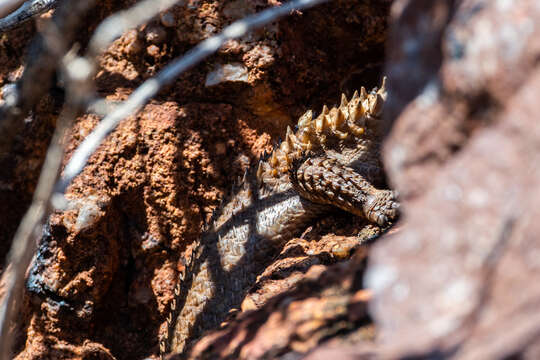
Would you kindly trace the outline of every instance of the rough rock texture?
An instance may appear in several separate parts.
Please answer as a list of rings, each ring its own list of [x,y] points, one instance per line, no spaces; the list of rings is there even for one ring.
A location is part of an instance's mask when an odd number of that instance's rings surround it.
[[[35,121],[28,121],[24,130],[9,153],[0,154],[0,208],[0,229],[0,268],[4,268],[5,257],[18,224],[30,202],[48,144],[47,140],[51,137],[57,115],[54,96],[49,96],[41,100],[40,105],[36,108],[32,117]],[[23,68],[22,62],[25,54],[25,48],[32,37],[33,31],[33,25],[30,21],[20,28],[14,30],[7,34],[0,34],[0,104],[4,103],[15,81],[20,78]]]
[[[393,28],[388,46],[386,75],[391,79],[387,118],[393,131],[385,153],[389,179],[401,193],[405,215],[399,228],[370,249],[367,275],[362,282],[364,247],[348,262],[331,265],[339,258],[348,256],[349,248],[363,224],[339,213],[308,229],[302,239],[293,239],[260,279],[225,327],[202,338],[190,355],[211,358],[215,355],[290,358],[324,359],[395,358],[416,355],[431,358],[539,358],[538,216],[540,128],[538,124],[540,83],[538,67],[540,8],[537,1],[463,1],[396,0],[389,18]],[[30,274],[17,351],[20,359],[53,358],[140,358],[157,354],[158,334],[162,333],[177,275],[183,269],[182,252],[199,234],[200,226],[248,162],[269,146],[293,118],[379,76],[388,2],[338,1],[298,15],[245,39],[231,43],[218,54],[179,79],[139,114],[123,124],[93,157],[91,165],[71,189],[71,210],[52,216],[36,266]],[[231,21],[275,1],[186,1],[186,7],[177,7],[145,27],[128,32],[103,56],[97,82],[100,93],[111,100],[124,99],[141,80],[152,74],[170,59]],[[11,160],[2,162],[1,206],[10,211],[0,218],[3,252],[30,197],[55,114],[46,108],[31,118],[48,120],[30,122]],[[22,28],[1,36],[0,46],[11,54],[0,68],[2,87],[22,64],[16,60],[29,36]],[[99,119],[92,114],[80,118],[67,140],[70,152]],[[221,82],[206,88],[204,84],[210,73]],[[365,311],[366,300],[375,325],[370,326]],[[102,1],[104,12],[111,11],[111,2]],[[325,301],[333,312],[318,311]],[[284,309],[295,324],[282,320]],[[359,306],[344,313],[341,308],[354,304]],[[322,295],[341,294],[341,306],[335,297]],[[364,284],[372,286],[373,300]]]
[[[90,160],[90,164],[69,189],[69,209],[52,215],[46,227],[35,265],[30,269],[16,349],[18,359],[57,358],[96,358],[138,359],[158,354],[158,333],[165,331],[165,322],[178,274],[183,268],[183,252],[200,234],[202,224],[249,163],[270,147],[306,108],[319,109],[331,99],[338,99],[342,91],[350,98],[353,91],[363,85],[370,88],[380,80],[389,1],[335,1],[330,5],[299,13],[239,40],[230,42],[214,56],[190,71],[164,90],[136,116],[126,119]],[[145,26],[129,31],[116,41],[101,58],[96,81],[98,93],[112,103],[125,99],[143,80],[153,75],[169,61],[238,18],[280,3],[276,1],[188,1],[162,14]],[[10,215],[1,217],[3,255],[31,195],[63,96],[58,87],[51,94],[50,107],[32,113],[22,135],[16,140],[15,151],[2,162],[2,204]],[[78,38],[83,47],[99,19],[135,1],[116,2],[103,0],[81,26]],[[80,116],[65,140],[68,157],[99,120],[96,114]],[[30,24],[2,35],[1,45],[13,52],[21,52],[34,27]],[[0,70],[1,87],[11,83],[24,64],[13,55]],[[356,234],[358,229],[349,226],[347,235]]]
[[[210,334],[200,340],[187,357],[191,359],[254,359],[299,357],[313,349],[322,342],[337,335],[368,343],[372,341],[374,336],[373,328],[369,326],[366,308],[370,295],[369,291],[362,289],[361,277],[364,271],[368,247],[361,245],[352,260],[331,266],[328,265],[342,258],[342,253],[333,250],[351,250],[358,247],[360,241],[355,237],[324,236],[315,248],[302,239],[292,239],[275,262],[260,277],[256,287],[268,297],[268,302],[259,302],[255,308],[254,294],[247,298],[242,305],[243,312],[233,322],[226,324],[224,329]]]
[[[540,81],[540,3],[531,0],[518,2],[506,1],[398,1],[393,6],[393,29],[390,35],[388,73],[393,83],[390,93],[390,114],[399,114],[385,152],[389,177],[402,196],[406,215],[400,232],[376,244],[370,256],[370,264],[366,279],[375,294],[370,309],[379,330],[379,343],[385,356],[392,358],[415,355],[423,357],[453,357],[462,359],[533,358],[540,356],[540,289],[538,282],[540,274],[538,224],[540,193],[539,145],[540,141],[539,105]]]

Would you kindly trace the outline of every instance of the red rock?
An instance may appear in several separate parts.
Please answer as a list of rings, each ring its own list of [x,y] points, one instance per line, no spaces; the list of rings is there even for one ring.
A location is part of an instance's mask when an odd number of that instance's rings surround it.
[[[540,253],[538,210],[540,182],[539,154],[540,132],[539,114],[540,73],[537,60],[540,54],[540,26],[540,9],[536,1],[509,2],[505,1],[483,2],[479,1],[447,2],[398,1],[394,5],[393,17],[394,27],[389,46],[390,97],[394,96],[390,114],[397,116],[385,153],[390,179],[403,196],[404,219],[401,231],[379,242],[373,250],[366,280],[375,293],[370,309],[379,331],[379,343],[384,357],[401,358],[408,356],[451,356],[462,359],[480,359],[534,356],[538,354],[540,324],[538,316],[540,267],[536,254]]]

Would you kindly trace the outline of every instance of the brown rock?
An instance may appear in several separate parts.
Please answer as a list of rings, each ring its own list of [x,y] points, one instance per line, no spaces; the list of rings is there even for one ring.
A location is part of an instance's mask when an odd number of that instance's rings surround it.
[[[148,43],[156,44],[160,44],[164,42],[166,39],[167,34],[164,28],[155,24],[154,26],[150,26],[145,29],[145,38]]]
[[[509,2],[505,1],[419,2],[398,1],[394,5],[394,27],[388,65],[393,99],[391,115],[398,115],[385,151],[390,178],[403,196],[404,219],[401,231],[378,243],[373,250],[366,280],[374,292],[374,300],[370,307],[379,331],[384,357],[401,358],[409,356],[481,359],[536,356],[538,352],[540,288],[537,284],[540,275],[538,225],[540,191],[539,114],[540,71],[536,60],[540,54],[540,9],[536,1]]]
[[[68,190],[74,207],[53,215],[40,245],[40,253],[30,272],[23,304],[15,350],[20,359],[109,357],[120,359],[140,359],[158,354],[158,338],[172,299],[183,252],[200,233],[201,226],[247,165],[278,140],[292,120],[309,108],[319,109],[330,99],[337,99],[342,91],[349,96],[361,85],[373,86],[379,77],[376,66],[381,63],[389,2],[337,0],[329,4],[291,16],[262,30],[231,43],[208,61],[190,70],[162,92],[138,114],[123,121],[90,159],[89,165]],[[95,84],[97,93],[113,104],[126,99],[142,82],[195,44],[220,31],[238,17],[280,3],[276,1],[205,1],[188,1],[169,10],[176,20],[175,36],[169,36],[157,46],[143,43],[146,37],[144,30],[131,30],[114,42],[100,58]],[[1,235],[0,254],[4,258],[15,229],[30,200],[48,143],[62,104],[62,93],[56,89],[45,98],[30,116],[12,151],[0,158]],[[320,256],[302,257],[288,281],[286,269],[280,269],[285,277],[274,289],[261,282],[268,292],[252,298],[255,306],[260,307],[281,291],[288,291],[315,262],[331,263],[350,255],[351,236],[357,233],[356,227],[349,227],[342,242],[334,241]],[[0,87],[15,80],[23,67],[24,44],[33,36],[31,23],[0,38]],[[240,63],[247,69],[248,82],[225,82],[209,89],[204,86],[204,81],[213,64]],[[90,17],[81,20],[77,41],[83,48],[100,20],[133,1],[101,1]],[[81,115],[65,138],[67,159],[100,120],[96,115]],[[294,346],[305,351],[333,332],[314,319],[297,332],[303,336]],[[318,308],[298,299],[298,308]],[[357,316],[343,322],[347,326],[358,323]],[[286,328],[289,335],[297,333],[296,324]],[[343,301],[336,296],[327,303]],[[334,324],[333,320],[324,318],[325,324]],[[347,311],[335,305],[341,312],[344,317]]]
[[[176,25],[176,17],[172,11],[165,11],[159,14],[161,24],[166,27],[175,27]]]
[[[149,46],[148,46],[146,50],[148,55],[149,55],[153,57],[158,57],[160,53],[160,48],[157,46],[153,44]]]

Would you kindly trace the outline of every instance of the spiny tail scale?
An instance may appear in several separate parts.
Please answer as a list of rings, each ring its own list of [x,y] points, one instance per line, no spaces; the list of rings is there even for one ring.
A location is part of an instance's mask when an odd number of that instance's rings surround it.
[[[383,184],[384,176],[380,159],[381,134],[379,120],[387,94],[384,79],[381,88],[367,93],[364,88],[354,94],[349,102],[343,94],[340,106],[329,110],[325,105],[319,117],[314,118],[310,110],[298,119],[298,129],[295,133],[288,127],[284,141],[265,159],[247,173],[241,186],[221,208],[214,213],[214,218],[201,237],[193,246],[193,251],[178,282],[167,321],[168,331],[160,342],[160,357],[169,352],[182,353],[187,349],[189,342],[206,330],[215,328],[224,320],[231,309],[239,306],[249,288],[253,285],[257,277],[290,238],[301,233],[308,224],[333,207],[338,207],[383,226],[395,219],[398,214],[398,205],[393,191],[377,189]]]

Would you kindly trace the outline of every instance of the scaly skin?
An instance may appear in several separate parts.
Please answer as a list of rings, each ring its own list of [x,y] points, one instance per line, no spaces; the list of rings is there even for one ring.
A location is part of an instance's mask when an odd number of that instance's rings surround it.
[[[314,119],[310,110],[299,119],[296,134],[288,129],[285,141],[265,159],[260,161],[257,168],[247,172],[241,186],[214,216],[215,221],[206,229],[197,244],[176,289],[168,319],[169,331],[160,343],[161,356],[169,351],[180,353],[185,351],[190,341],[206,330],[217,327],[226,317],[231,309],[239,306],[249,288],[272,259],[289,239],[301,233],[310,222],[335,206],[384,226],[396,218],[398,205],[393,191],[376,189],[375,185],[381,185],[383,173],[379,157],[381,138],[378,121],[386,95],[384,80],[381,89],[367,94],[364,89],[348,102],[343,94],[340,106],[329,111],[326,106],[318,117]]]

